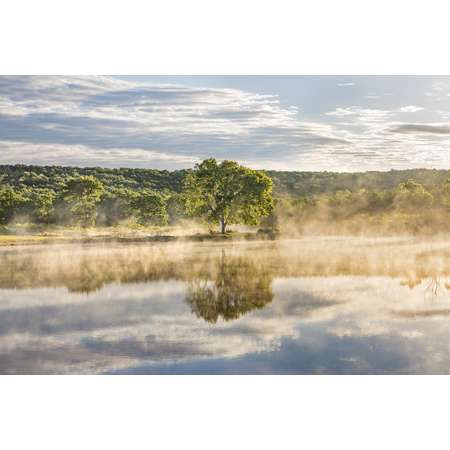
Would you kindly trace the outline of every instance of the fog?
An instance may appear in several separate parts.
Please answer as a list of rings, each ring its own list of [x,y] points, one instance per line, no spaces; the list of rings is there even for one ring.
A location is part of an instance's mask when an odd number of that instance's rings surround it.
[[[331,276],[351,275],[356,276],[385,276],[401,279],[405,284],[417,283],[424,279],[435,279],[450,276],[450,241],[439,236],[434,238],[416,238],[412,237],[378,238],[334,236],[269,241],[193,242],[179,242],[132,244],[109,243],[101,244],[59,244],[2,248],[0,252],[0,288],[66,287],[69,291],[90,293],[110,283],[128,283],[174,279],[189,282],[200,279],[214,280],[220,277],[228,277],[241,287],[253,277],[260,279],[280,277]]]
[[[0,254],[0,373],[449,373],[450,354],[448,350],[450,303],[450,243],[443,239],[318,237],[290,240],[213,243],[188,243],[43,245],[2,248]]]

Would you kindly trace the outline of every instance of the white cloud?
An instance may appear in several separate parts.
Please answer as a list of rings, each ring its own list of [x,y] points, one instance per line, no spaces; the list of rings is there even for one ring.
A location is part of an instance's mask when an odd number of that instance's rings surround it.
[[[352,348],[352,357],[370,358],[372,371],[381,368],[376,356],[371,357],[375,336],[388,338],[390,352],[398,351],[408,369],[448,369],[448,357],[439,365],[434,365],[428,356],[447,349],[448,320],[420,320],[420,314],[447,310],[449,298],[441,295],[430,302],[425,298],[429,281],[425,280],[412,290],[402,282],[402,278],[390,278],[386,274],[401,264],[405,257],[392,240],[364,239],[345,247],[342,240],[327,238],[321,241],[307,240],[298,243],[303,252],[293,252],[293,241],[278,245],[271,251],[291,262],[292,271],[273,278],[271,285],[274,298],[264,309],[256,309],[232,321],[219,321],[213,326],[194,316],[185,301],[187,285],[182,281],[163,277],[159,280],[126,282],[120,267],[167,258],[177,267],[183,267],[192,251],[191,244],[168,246],[156,250],[145,246],[69,249],[57,247],[27,254],[11,248],[7,256],[19,266],[25,261],[36,269],[21,275],[24,288],[5,289],[0,301],[0,316],[4,325],[0,339],[0,359],[10,371],[95,373],[123,369],[144,364],[163,364],[196,362],[221,358],[242,358],[258,355],[267,356],[267,371],[272,368],[273,352],[279,352],[276,361],[289,356],[297,363],[304,354],[316,355],[310,361],[310,368],[327,367],[329,371],[337,370],[332,359],[319,357],[324,350],[344,351],[338,344],[344,339],[354,338],[359,346]],[[330,254],[334,255],[334,263],[350,258],[365,258],[368,246],[371,250],[370,277],[337,275],[334,271],[340,265],[330,264],[331,272],[304,276],[301,262],[313,260],[307,267],[321,267]],[[119,266],[102,286],[88,294],[68,290],[64,287],[81,266],[88,275],[106,264],[111,267],[111,260]],[[430,243],[424,241],[415,245],[407,254],[406,265],[399,273],[415,274],[415,257],[430,249]],[[202,248],[196,245],[198,262],[211,264],[212,258],[220,256],[222,249]],[[243,245],[226,252],[244,257],[254,256],[255,247],[247,248]],[[432,250],[448,251],[449,243],[442,241],[435,241]],[[95,268],[86,264],[86,259],[95,255]],[[111,283],[115,275],[120,274],[120,282]],[[407,348],[408,340],[414,340],[414,347]],[[449,281],[443,274],[442,285]],[[387,257],[390,262],[389,268],[384,263]],[[324,245],[330,251],[320,252]],[[44,287],[52,280],[52,287]],[[283,354],[283,348],[291,353]]]
[[[446,135],[450,135],[450,124],[434,124],[412,123],[402,123],[393,125],[390,131],[395,133],[418,134]]]
[[[346,87],[355,86],[355,83],[353,82],[349,82],[345,83],[338,83],[337,86],[340,87]]]
[[[399,108],[400,113],[401,112],[412,113],[424,110],[424,108],[419,106],[410,105],[408,106],[407,106]]]
[[[357,113],[353,110],[349,108],[342,108],[338,107],[333,111],[326,112],[325,115],[332,116],[344,116],[353,115]]]
[[[122,167],[151,167],[164,169],[168,165],[174,168],[190,167],[201,161],[194,156],[140,149],[136,148],[100,148],[76,144],[60,144],[32,143],[17,141],[10,141],[0,140],[0,164],[13,164],[19,160],[24,164],[30,164],[82,166],[88,161],[90,165],[112,167],[117,166],[118,161]]]
[[[312,119],[300,114],[297,106],[284,105],[276,95],[260,94],[237,89],[191,87],[182,85],[138,83],[100,76],[88,77],[45,76],[31,77],[0,76],[0,163],[15,163],[93,165],[113,167],[124,166],[167,168],[191,167],[194,163],[207,157],[236,159],[253,167],[275,168],[295,170],[355,170],[415,167],[419,165],[448,168],[448,149],[443,142],[435,140],[440,128],[423,130],[420,134],[404,128],[395,133],[390,132],[401,123],[402,114],[417,112],[422,107],[410,105],[388,109],[336,105],[334,109]],[[441,104],[440,115],[435,112],[434,122],[447,120],[445,105]],[[442,83],[432,87],[432,91],[444,95],[446,87]],[[433,155],[428,159],[423,157],[425,149]],[[339,83],[350,86],[356,83]],[[432,122],[423,126],[434,126]]]
[[[171,155],[178,161],[184,160],[186,166],[191,166],[193,161],[209,156],[238,159],[245,156],[254,162],[260,161],[269,152],[285,151],[287,156],[299,146],[341,141],[332,128],[324,124],[308,124],[299,120],[297,107],[282,107],[277,96],[257,94],[234,89],[196,88],[178,85],[142,84],[121,81],[106,77],[0,77],[0,125],[3,140],[12,144],[18,154],[22,150],[24,159],[33,158],[36,164],[41,157],[41,150],[53,146],[61,156],[66,151],[61,161],[76,160],[88,164],[124,165],[118,149],[130,154],[125,160],[134,160],[138,150],[143,157],[138,165],[150,164],[156,154]],[[74,153],[74,146],[79,146],[78,157]],[[167,156],[167,167],[174,167]]]

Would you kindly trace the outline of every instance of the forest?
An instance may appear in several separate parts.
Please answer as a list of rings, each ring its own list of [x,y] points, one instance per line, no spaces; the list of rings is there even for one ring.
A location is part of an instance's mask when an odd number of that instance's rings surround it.
[[[129,168],[110,169],[97,167],[30,166],[17,164],[0,166],[0,223],[4,229],[11,224],[24,224],[45,227],[57,226],[112,227],[119,225],[133,227],[161,227],[193,220],[209,224],[211,228],[224,233],[234,224],[244,224],[292,235],[299,234],[386,234],[407,233],[418,234],[450,232],[450,171],[429,169],[395,170],[380,172],[349,173],[257,171],[245,168],[231,161],[218,164],[211,158],[192,169],[175,171]],[[210,194],[213,190],[221,194],[212,199]]]

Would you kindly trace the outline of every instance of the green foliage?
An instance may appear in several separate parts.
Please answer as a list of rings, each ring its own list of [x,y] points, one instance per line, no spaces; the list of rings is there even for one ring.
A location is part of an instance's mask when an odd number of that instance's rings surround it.
[[[366,233],[375,230],[380,233],[396,233],[400,232],[429,233],[450,231],[450,172],[445,170],[431,170],[421,169],[381,172],[350,173],[254,171],[241,166],[232,161],[217,162],[210,158],[191,170],[174,171],[122,168],[118,169],[12,165],[0,165],[0,225],[15,222],[32,222],[38,224],[67,224],[74,223],[84,226],[100,225],[111,226],[136,221],[143,225],[177,224],[188,217],[200,218],[214,225],[220,224],[223,232],[229,224],[239,223],[257,225],[260,220],[263,229],[299,232]]]
[[[5,182],[9,183],[13,188],[21,189],[27,187],[39,187],[52,189],[58,192],[63,189],[65,181],[72,177],[85,176],[92,176],[99,180],[103,185],[106,191],[122,188],[126,188],[134,190],[150,189],[159,192],[168,191],[181,193],[185,176],[189,171],[184,170],[172,171],[151,169],[123,168],[112,169],[96,167],[82,167],[46,166],[31,166],[16,164],[18,165],[0,165],[0,176],[5,176]]]
[[[132,189],[119,187],[120,188],[115,188],[105,191],[97,207],[98,215],[97,222],[103,225],[110,226],[118,225],[133,216],[133,209],[131,205],[133,198],[137,195]]]
[[[173,225],[179,222],[187,217],[185,209],[185,202],[183,194],[175,193],[170,193],[166,200],[166,206],[168,218],[168,223]]]
[[[144,189],[131,198],[131,206],[135,213],[138,223],[145,225],[166,225],[168,222],[168,218],[166,206],[166,200],[162,194],[146,189]]]
[[[4,224],[9,222],[13,217],[14,215],[22,205],[24,200],[22,196],[18,193],[10,186],[0,181],[0,223]]]
[[[267,174],[273,179],[274,185],[274,193],[276,197],[282,197],[287,196],[295,198],[299,198],[309,196],[326,195],[333,194],[340,190],[343,191],[348,190],[355,192],[361,189],[366,189],[369,191],[391,191],[397,188],[399,184],[412,180],[423,185],[429,191],[435,187],[443,185],[450,175],[448,170],[424,169],[412,169],[408,170],[393,170],[382,172],[375,171],[356,173],[312,172],[295,172],[267,171]]]
[[[100,200],[104,190],[103,185],[99,180],[92,176],[83,176],[72,177],[67,181],[65,190],[64,199],[69,206],[69,210],[75,223],[84,227],[95,225],[95,221],[97,216],[97,212],[96,207]]]
[[[422,185],[412,180],[408,180],[408,181],[400,184],[395,191],[395,195],[394,200],[396,207],[402,210],[416,210],[419,208],[430,208],[433,203],[433,195],[428,192]]]
[[[272,187],[272,181],[265,173],[244,167],[233,161],[223,161],[219,165],[215,159],[208,159],[197,165],[193,172],[187,176],[185,184],[185,203],[187,212],[194,216],[201,217],[209,223],[214,224],[220,224],[222,233],[226,232],[226,225],[243,223],[249,225],[257,225],[261,216],[267,216],[273,210]]]
[[[215,323],[220,319],[227,321],[234,320],[253,310],[263,308],[273,300],[272,283],[272,278],[269,270],[262,269],[249,258],[235,257],[228,258],[224,255],[216,260],[208,261],[207,267],[201,267],[202,276],[194,278],[188,282],[186,301],[190,306],[193,313],[198,317],[210,323]]]
[[[45,188],[38,188],[30,190],[27,196],[27,204],[31,212],[31,217],[34,222],[46,224],[50,224],[56,220],[55,213],[56,213],[55,209],[56,195],[53,190]]]
[[[442,196],[443,204],[450,209],[450,178],[449,178],[444,185],[442,193]]]

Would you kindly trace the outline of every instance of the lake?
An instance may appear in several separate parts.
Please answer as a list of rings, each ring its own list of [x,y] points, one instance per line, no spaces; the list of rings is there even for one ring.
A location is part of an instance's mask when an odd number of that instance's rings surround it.
[[[300,239],[260,242],[200,243],[45,245],[0,248],[0,374],[421,374],[450,373],[450,241],[446,239],[313,237]]]

